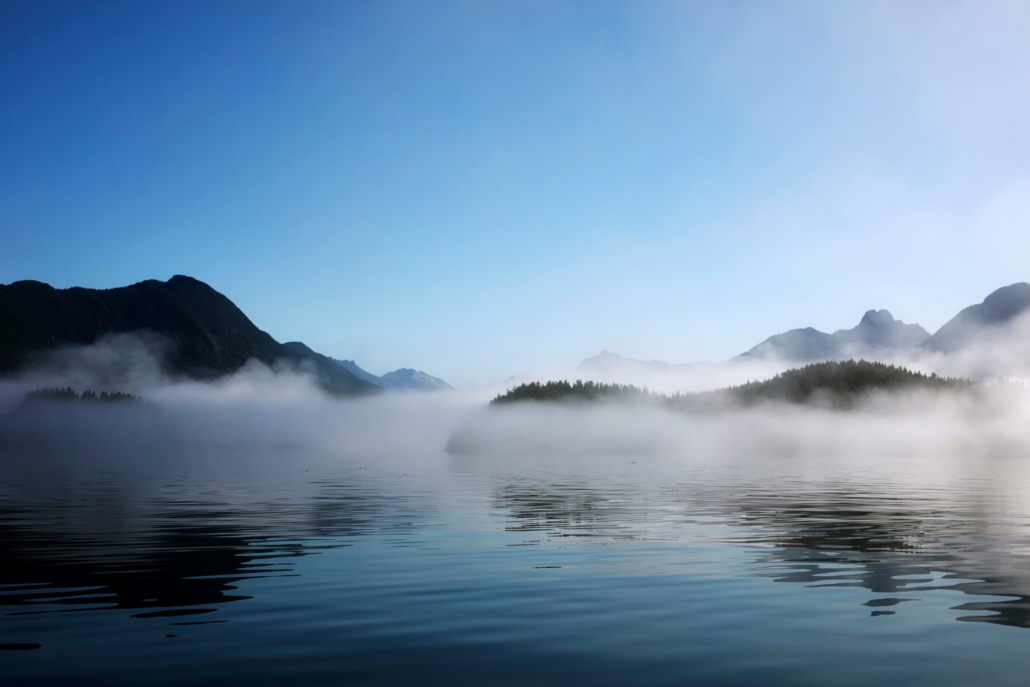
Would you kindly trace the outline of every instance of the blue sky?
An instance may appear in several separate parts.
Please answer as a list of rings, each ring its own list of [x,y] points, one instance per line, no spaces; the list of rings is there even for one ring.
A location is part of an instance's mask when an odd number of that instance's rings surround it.
[[[0,12],[0,283],[33,278],[59,286],[109,287],[182,273],[204,280],[233,299],[256,323],[281,341],[300,340],[331,356],[353,358],[374,373],[410,365],[465,386],[577,360],[606,348],[628,356],[680,362],[729,358],[771,334],[799,326],[849,328],[871,307],[932,329],[999,286],[1030,278],[1030,5],[1024,2],[734,2],[214,2],[46,3],[1,1]]]

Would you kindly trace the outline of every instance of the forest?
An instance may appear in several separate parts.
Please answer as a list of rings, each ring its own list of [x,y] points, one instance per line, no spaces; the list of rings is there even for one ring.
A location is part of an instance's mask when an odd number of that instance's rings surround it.
[[[99,394],[92,390],[87,389],[80,394],[70,387],[65,388],[47,388],[30,391],[25,394],[24,403],[28,404],[43,401],[53,401],[64,402],[68,401],[91,402],[137,402],[141,400],[139,396],[121,392],[100,392]]]
[[[648,402],[682,410],[701,410],[737,406],[750,406],[765,402],[804,403],[823,403],[836,407],[848,407],[863,395],[876,391],[891,391],[912,388],[938,390],[971,388],[974,383],[963,379],[941,377],[935,374],[926,375],[903,367],[876,362],[848,360],[816,363],[783,372],[770,379],[712,391],[666,395],[629,385],[576,381],[572,383],[565,381],[533,382],[517,386],[494,398],[489,404],[500,405],[528,401],[554,402],[558,401],[581,402],[614,401]]]

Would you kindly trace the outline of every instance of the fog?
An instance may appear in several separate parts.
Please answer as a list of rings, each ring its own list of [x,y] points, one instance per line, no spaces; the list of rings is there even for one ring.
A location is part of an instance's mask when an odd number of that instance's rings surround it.
[[[0,440],[8,445],[67,448],[146,446],[165,455],[200,447],[227,448],[299,448],[365,454],[406,453],[444,445],[457,413],[477,402],[460,393],[435,392],[431,399],[417,394],[398,393],[356,398],[334,398],[321,390],[313,373],[287,365],[267,366],[253,359],[234,374],[210,381],[198,381],[168,375],[164,364],[170,344],[152,335],[124,334],[106,337],[92,346],[67,347],[54,352],[35,369],[0,384]],[[43,402],[31,408],[19,408],[27,391],[44,388],[70,388],[80,393],[84,390],[129,392],[141,396],[141,403],[94,403]]]
[[[1030,511],[1025,489],[1030,468],[1030,392],[1021,384],[978,385],[968,392],[873,394],[849,410],[775,404],[692,415],[645,404],[519,404],[489,407],[486,402],[502,387],[347,398],[329,397],[305,371],[251,362],[235,374],[208,382],[176,378],[163,371],[167,345],[151,337],[120,336],[57,352],[44,366],[0,386],[0,499],[37,514],[4,536],[17,534],[20,560],[41,560],[38,576],[77,588],[96,584],[98,573],[89,561],[74,569],[49,564],[49,548],[88,537],[108,555],[130,537],[146,552],[160,551],[168,532],[188,532],[191,544],[231,551],[228,567],[214,567],[200,555],[182,565],[176,549],[173,586],[143,587],[120,599],[129,607],[149,607],[141,598],[190,604],[224,600],[223,582],[198,585],[185,577],[235,574],[240,546],[251,552],[271,539],[419,530],[441,520],[461,522],[486,506],[505,512],[505,529],[545,530],[565,537],[683,537],[682,517],[713,516],[749,525],[762,544],[762,556],[788,556],[794,569],[798,548],[827,535],[834,564],[844,545],[851,545],[865,561],[865,540],[906,542],[906,547],[948,548],[947,561],[935,560],[934,567],[985,581],[978,588],[996,594],[1024,593],[1026,582],[1022,556],[1005,558],[982,551],[1009,534],[998,513],[1022,522]],[[28,389],[72,385],[77,390],[126,391],[141,395],[140,403],[55,402],[27,409],[19,406]],[[878,552],[866,583],[882,591],[883,580],[914,571]],[[1009,609],[995,621],[1030,627],[1030,610]],[[121,579],[105,568],[99,575],[117,589]],[[803,572],[791,573],[807,585],[817,577]],[[999,349],[994,361],[1017,360]],[[125,564],[135,571],[140,564],[130,555]],[[958,367],[964,356],[945,360]]]
[[[487,400],[513,383],[472,390],[334,398],[321,391],[315,378],[302,370],[251,362],[236,373],[213,381],[187,380],[166,374],[163,363],[170,344],[150,335],[109,336],[91,346],[65,348],[53,353],[34,370],[0,384],[0,440],[3,444],[125,454],[138,461],[168,460],[199,448],[239,449],[292,448],[382,460],[416,460],[447,454],[528,456],[587,455],[596,457],[633,454],[710,460],[801,457],[875,458],[1020,455],[1030,449],[1030,393],[1022,383],[992,383],[1000,377],[1021,379],[1029,366],[1019,344],[1030,331],[1030,320],[1024,318],[996,332],[989,342],[948,355],[924,353],[883,359],[927,372],[989,380],[969,391],[874,394],[847,411],[777,404],[692,415],[645,404],[623,405],[520,404],[488,408]],[[794,365],[776,359],[719,365],[683,366],[664,373],[648,369],[652,388],[670,391],[695,390],[765,378]],[[68,387],[139,394],[144,402],[124,404],[46,403],[29,411],[19,405],[28,389]],[[633,378],[609,379],[601,381],[642,382]]]

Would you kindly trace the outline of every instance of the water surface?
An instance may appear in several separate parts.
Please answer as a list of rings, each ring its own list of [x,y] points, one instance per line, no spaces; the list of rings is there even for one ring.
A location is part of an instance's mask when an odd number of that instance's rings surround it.
[[[272,451],[201,451],[174,459],[122,456],[115,460],[11,452],[0,454],[0,663],[4,684],[501,684],[666,685],[695,681],[707,684],[1024,684],[1030,659],[1030,479],[1021,457],[960,461],[742,459],[713,461],[679,456],[450,456],[437,452],[383,458],[284,449]]]

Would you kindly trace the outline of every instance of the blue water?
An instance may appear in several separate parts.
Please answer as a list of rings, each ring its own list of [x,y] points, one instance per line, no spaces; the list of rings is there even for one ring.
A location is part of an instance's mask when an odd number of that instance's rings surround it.
[[[498,684],[669,685],[673,684],[950,685],[1025,684],[1030,662],[1030,484],[1021,458],[935,464],[931,461],[711,461],[637,456],[453,457],[442,454],[358,458],[291,450],[253,452],[201,451],[187,460],[159,461],[0,454],[0,674],[3,685],[76,684]]]

